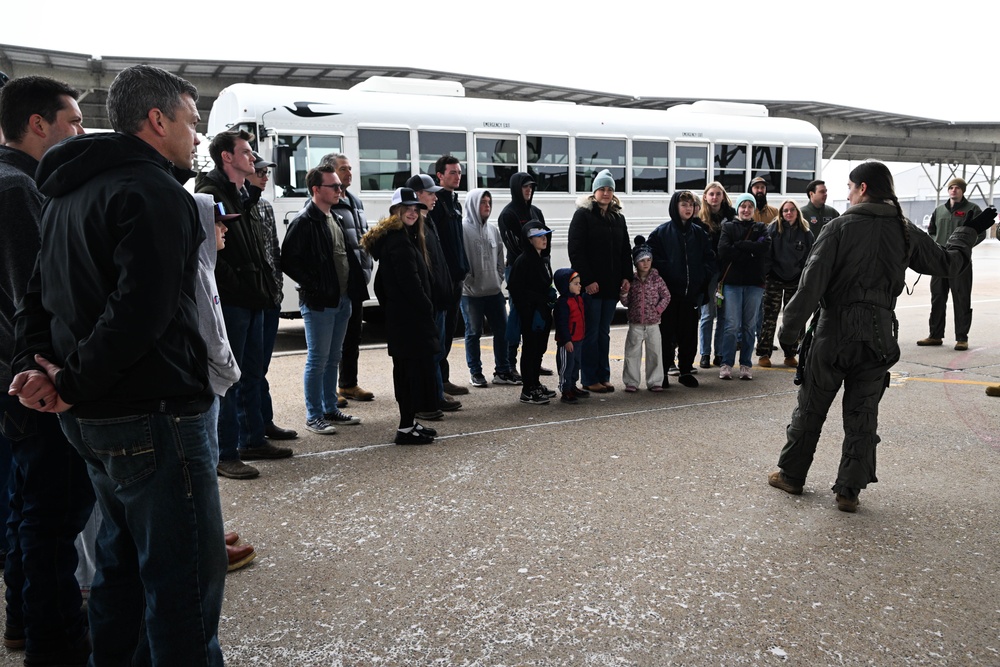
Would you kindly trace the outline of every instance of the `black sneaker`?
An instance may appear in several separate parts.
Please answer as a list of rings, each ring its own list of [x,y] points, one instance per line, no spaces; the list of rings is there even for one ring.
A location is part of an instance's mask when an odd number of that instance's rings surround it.
[[[707,369],[712,367],[710,355],[706,354],[701,355],[699,366],[704,369]]]
[[[523,385],[523,378],[516,370],[512,369],[509,374],[513,378],[515,385]]]
[[[540,385],[539,389],[543,395],[544,395],[548,398],[554,398],[557,394],[557,392],[550,389],[544,385]]]
[[[434,438],[415,429],[408,432],[397,430],[394,440],[394,443],[398,445],[425,445],[434,443]]]
[[[540,367],[539,370],[539,374],[542,376],[551,376],[555,374],[552,370],[545,367]]]
[[[527,404],[540,405],[544,405],[550,402],[549,397],[540,390],[540,388],[537,388],[529,392],[522,392],[520,396],[520,402]]]
[[[492,382],[496,385],[521,385],[522,381],[511,372],[495,373]]]
[[[482,373],[471,374],[470,384],[475,387],[479,388],[483,388],[488,386],[488,382]]]
[[[560,399],[560,402],[570,404],[578,404],[579,401],[571,390],[570,392],[563,393]]]
[[[336,426],[356,425],[361,423],[361,419],[344,413],[337,408],[334,412],[328,413],[324,413],[323,420]]]
[[[582,388],[577,386],[573,386],[572,390],[574,394],[577,398],[590,398],[591,394],[588,390]]]

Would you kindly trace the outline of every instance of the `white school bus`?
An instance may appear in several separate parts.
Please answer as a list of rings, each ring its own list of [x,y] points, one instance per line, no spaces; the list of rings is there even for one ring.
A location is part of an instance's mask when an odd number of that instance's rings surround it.
[[[510,198],[509,177],[518,170],[530,173],[538,184],[534,200],[552,229],[553,268],[567,266],[566,247],[567,229],[580,194],[589,194],[593,177],[602,169],[611,170],[631,235],[647,234],[667,218],[671,193],[688,189],[699,195],[709,181],[720,181],[730,193],[746,193],[749,182],[759,175],[767,180],[771,203],[786,195],[804,202],[806,184],[819,177],[822,148],[820,131],[805,121],[770,117],[763,105],[704,101],[661,110],[585,106],[558,102],[523,102],[465,97],[463,85],[450,81],[373,77],[347,90],[243,84],[230,85],[220,93],[209,116],[208,137],[229,129],[242,128],[257,136],[257,151],[278,165],[265,195],[274,205],[280,235],[306,201],[305,174],[328,153],[344,153],[350,158],[355,176],[350,190],[363,200],[370,224],[387,215],[391,193],[412,175],[432,172],[434,161],[450,153],[462,162],[463,178],[459,194],[477,186],[491,190],[495,217]],[[296,293],[288,289],[282,312],[298,314]]]

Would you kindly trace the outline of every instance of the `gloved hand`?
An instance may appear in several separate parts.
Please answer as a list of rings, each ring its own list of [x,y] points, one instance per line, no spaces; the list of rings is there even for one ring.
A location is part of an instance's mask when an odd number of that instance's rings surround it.
[[[993,225],[996,219],[998,211],[995,207],[990,206],[977,216],[965,224],[974,229],[979,233],[983,233]]]

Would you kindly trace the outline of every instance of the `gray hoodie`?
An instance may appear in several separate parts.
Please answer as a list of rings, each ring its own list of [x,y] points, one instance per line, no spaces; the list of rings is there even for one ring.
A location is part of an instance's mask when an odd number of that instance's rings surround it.
[[[208,194],[195,194],[194,198],[198,209],[199,218],[206,236],[199,249],[199,263],[196,289],[199,318],[199,332],[206,344],[208,351],[209,380],[213,391],[216,395],[224,396],[230,387],[239,380],[241,374],[232,352],[228,339],[215,278],[215,269],[217,258],[214,205],[214,198]]]
[[[489,191],[484,189],[471,190],[465,200],[463,223],[463,241],[469,265],[469,270],[464,280],[462,290],[463,296],[476,297],[492,296],[501,293],[504,270],[504,250],[497,225],[489,223],[481,218],[479,211],[480,203],[484,195],[490,195]]]

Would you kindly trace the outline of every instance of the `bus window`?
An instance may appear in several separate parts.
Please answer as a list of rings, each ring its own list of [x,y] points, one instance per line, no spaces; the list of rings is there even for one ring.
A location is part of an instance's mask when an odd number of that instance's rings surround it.
[[[526,155],[527,171],[535,181],[537,191],[569,193],[569,141],[567,137],[548,137],[529,135],[526,139],[527,157]]]
[[[391,191],[403,186],[411,174],[410,157],[409,130],[368,129],[359,128],[359,165],[361,189],[371,191]]]
[[[646,141],[635,140],[631,143],[633,147],[632,170],[632,192],[668,192],[669,142],[661,141]]]
[[[626,143],[624,139],[599,139],[578,137],[575,141],[576,149],[576,191],[582,193],[591,192],[591,185],[594,178],[602,169],[609,169],[615,181],[615,188],[617,192],[625,192]]]
[[[754,146],[752,162],[752,178],[761,177],[767,181],[768,192],[779,193],[784,191],[781,186],[781,179],[783,147],[779,146]]]
[[[518,171],[518,140],[517,136],[495,137],[485,137],[477,136],[476,141],[476,166],[477,172],[476,187],[497,189],[500,193],[509,189],[510,177]]]
[[[679,145],[675,146],[675,190],[703,191],[707,184],[708,160],[708,146]]]
[[[714,153],[714,180],[720,182],[728,193],[742,193],[746,191],[747,146],[732,144],[715,144]]]
[[[439,131],[418,131],[419,168],[420,172],[435,177],[434,164],[441,156],[450,155],[460,160],[463,174],[459,187],[460,191],[468,191],[468,159],[466,139],[466,133]]]
[[[808,183],[816,178],[816,158],[817,154],[815,148],[789,147],[788,152],[788,160],[786,180],[788,193],[805,193]]]
[[[278,139],[278,146],[290,146],[289,169],[290,183],[281,187],[275,187],[275,198],[288,197],[304,197],[308,196],[305,180],[308,170],[319,165],[324,156],[331,153],[339,153],[343,152],[341,136],[308,135],[280,135]]]

